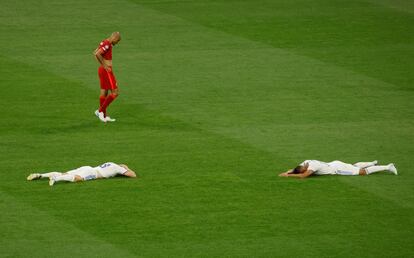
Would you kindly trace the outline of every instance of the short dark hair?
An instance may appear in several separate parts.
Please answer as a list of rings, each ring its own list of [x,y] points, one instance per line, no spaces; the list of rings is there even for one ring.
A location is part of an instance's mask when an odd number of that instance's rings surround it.
[[[296,167],[295,167],[292,172],[292,174],[300,174],[303,167],[300,165]]]

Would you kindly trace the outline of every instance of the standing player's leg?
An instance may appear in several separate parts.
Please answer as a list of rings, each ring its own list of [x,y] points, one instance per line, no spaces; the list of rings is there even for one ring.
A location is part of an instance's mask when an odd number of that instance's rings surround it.
[[[109,105],[118,97],[119,93],[117,85],[116,79],[112,71],[108,72],[107,70],[106,72],[106,80],[109,84],[110,89],[111,93],[107,96],[104,102],[99,110],[99,112],[104,112],[106,115],[106,110]],[[108,116],[105,120],[105,122],[108,121],[113,122],[116,120],[109,117]]]
[[[109,91],[111,88],[111,84],[108,77],[108,73],[101,65],[98,70],[98,72],[100,83],[100,90],[101,88],[99,99],[100,104],[99,109],[95,111],[95,115],[103,122],[107,122],[105,121],[106,113],[106,107],[104,107],[105,101],[107,99]]]
[[[105,101],[104,105],[106,106],[105,109],[105,113],[106,111],[106,107],[110,105],[113,100],[115,100],[115,99],[119,94],[118,88],[114,88],[116,89],[111,90],[111,94],[109,94]],[[106,121],[109,122],[113,122],[117,120],[115,119],[113,119],[108,116],[104,116],[106,117]]]
[[[99,108],[101,108],[109,92],[109,91],[105,89],[101,89],[100,91],[99,102],[100,103],[99,107],[95,112],[95,114],[98,118],[99,116]],[[104,113],[104,116],[106,116],[106,113]]]

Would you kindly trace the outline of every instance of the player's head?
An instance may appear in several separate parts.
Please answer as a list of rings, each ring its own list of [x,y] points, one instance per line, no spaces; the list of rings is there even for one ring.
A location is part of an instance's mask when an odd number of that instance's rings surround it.
[[[295,174],[300,174],[304,173],[307,169],[308,168],[308,164],[306,163],[303,165],[299,165],[292,170],[292,173]]]
[[[110,42],[111,40],[112,45],[116,45],[121,39],[120,32],[113,32],[110,37]]]
[[[295,174],[299,174],[303,173],[303,166],[300,166],[300,165],[296,167],[292,170],[292,172],[290,173]]]

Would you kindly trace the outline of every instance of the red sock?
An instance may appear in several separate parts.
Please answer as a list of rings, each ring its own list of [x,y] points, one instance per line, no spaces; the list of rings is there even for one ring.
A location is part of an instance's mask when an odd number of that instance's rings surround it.
[[[99,99],[100,101],[100,107],[102,107],[105,101],[106,97],[105,95],[100,95]],[[104,112],[105,117],[106,116],[106,112]]]
[[[99,110],[100,112],[104,112],[105,115],[106,113],[106,109],[110,104],[117,96],[117,95],[110,93],[112,94],[109,94],[106,98],[104,102],[101,106]]]

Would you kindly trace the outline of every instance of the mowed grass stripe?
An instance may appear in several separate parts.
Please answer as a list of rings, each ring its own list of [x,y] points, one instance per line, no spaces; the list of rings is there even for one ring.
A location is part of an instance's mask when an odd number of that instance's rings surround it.
[[[386,32],[368,30],[372,24],[381,23],[373,5],[355,1],[346,4],[326,6],[328,18],[341,10],[345,11],[344,18],[354,9],[362,13],[373,13],[374,19],[366,24],[359,20],[360,26],[370,34],[346,38],[350,43],[329,46],[322,62],[313,54],[311,58],[299,55],[310,48],[301,41],[292,42],[297,47],[285,49],[267,48],[262,49],[218,50],[171,53],[169,60],[177,60],[188,66],[181,70],[192,70],[198,77],[189,85],[201,85],[202,89],[194,90],[189,88],[191,99],[178,94],[167,104],[166,112],[177,109],[175,113],[182,117],[198,115],[195,119],[215,131],[275,153],[285,152],[291,161],[306,159],[310,157],[329,160],[342,159],[352,163],[361,160],[379,159],[381,163],[396,162],[402,172],[411,170],[409,158],[400,153],[413,153],[413,108],[412,95],[406,85],[413,79],[406,76],[412,64],[409,60],[412,47],[406,43],[413,39],[409,34],[401,40],[391,37],[375,46],[371,46],[374,37],[386,37]],[[165,13],[183,18],[193,23],[247,38],[261,45],[275,45],[285,37],[275,38],[274,33],[281,33],[268,26],[266,18],[262,24],[264,29],[272,29],[273,33],[255,32],[256,37],[244,34],[247,24],[234,22],[229,16],[219,16],[232,3],[218,2],[211,4],[204,2],[144,2],[138,2]],[[284,16],[271,6],[278,6],[289,11],[296,10],[294,4],[284,6],[265,1],[270,8],[266,12],[261,5],[246,2],[236,5],[230,15],[237,17],[245,15],[246,19],[255,19],[255,11],[268,14],[265,18]],[[411,189],[412,177],[406,178],[402,182],[404,190],[379,192],[381,196],[412,206]],[[406,34],[409,30],[410,16],[385,9],[380,10],[387,15],[387,20],[394,16],[395,21],[386,25],[395,33]],[[357,66],[342,68],[333,55],[337,49],[340,53],[349,52]],[[371,55],[377,55],[372,61],[385,59],[378,64],[382,72],[381,76],[370,77],[369,69],[376,71],[377,67],[367,67],[365,61],[371,60]],[[322,11],[312,9],[305,12],[313,17],[323,16]],[[203,78],[197,71],[206,71],[217,80]],[[167,81],[178,81],[180,73],[171,73],[178,75]],[[382,182],[382,188],[388,189],[388,182]],[[408,61],[396,63],[396,57]],[[383,63],[394,68],[384,70]],[[387,83],[389,74],[395,83]],[[182,84],[181,80],[177,85],[176,92],[181,93],[178,89]],[[206,18],[208,13],[218,19]],[[350,31],[338,32],[350,36]],[[404,69],[397,69],[396,65],[402,65]],[[313,41],[305,36],[305,42]],[[198,62],[198,60],[207,60],[210,62]],[[297,35],[287,34],[287,38]],[[317,25],[310,23],[312,29]]]
[[[1,212],[0,221],[0,225],[2,232],[0,240],[1,252],[0,257],[43,257],[47,256],[60,257],[112,257],[116,256],[129,257],[138,257],[137,254],[132,255],[126,250],[115,246],[107,240],[98,239],[97,237],[85,232],[81,229],[73,225],[66,222],[64,217],[60,218],[52,217],[46,212],[40,210],[34,207],[27,202],[26,197],[13,197],[3,191],[0,191],[0,208]],[[47,205],[53,205],[52,202]]]
[[[298,150],[282,153],[265,151],[214,132],[207,120],[225,111],[229,118],[227,125],[247,124],[253,113],[262,118],[264,113],[255,108],[249,116],[243,116],[250,105],[244,109],[239,105],[235,116],[222,105],[233,88],[217,92],[221,102],[208,91],[209,83],[198,88],[197,79],[216,74],[213,65],[193,79],[193,68],[175,69],[168,53],[180,47],[199,50],[222,45],[222,49],[236,47],[259,47],[250,41],[235,44],[240,38],[218,37],[226,34],[200,28],[169,15],[153,15],[157,12],[127,4],[119,11],[125,15],[117,23],[135,36],[143,32],[135,28],[142,22],[153,25],[145,30],[147,36],[160,35],[144,40],[144,46],[156,53],[164,51],[167,55],[154,56],[151,52],[142,55],[145,59],[137,61],[132,58],[125,62],[120,62],[119,78],[136,78],[139,70],[143,83],[128,83],[124,88],[125,95],[110,109],[116,114],[121,114],[119,123],[110,127],[100,127],[96,120],[77,131],[75,117],[86,117],[80,110],[89,106],[89,99],[70,114],[63,112],[49,124],[37,125],[32,135],[21,134],[9,135],[10,147],[16,142],[22,147],[24,142],[33,144],[32,149],[15,147],[12,152],[3,151],[12,159],[1,168],[21,172],[12,174],[10,180],[1,183],[3,190],[14,196],[31,196],[30,203],[54,217],[60,217],[100,239],[104,239],[133,253],[148,256],[218,256],[223,253],[232,256],[264,256],[308,254],[319,257],[328,254],[339,256],[376,256],[380,253],[389,256],[406,255],[411,253],[410,239],[412,223],[407,216],[411,211],[379,197],[344,184],[334,177],[313,178],[308,181],[289,181],[278,178],[270,170],[288,167],[297,158],[288,161]],[[143,181],[116,179],[78,184],[61,184],[49,189],[46,182],[22,182],[27,169],[35,166],[40,169],[66,169],[96,161],[97,163],[111,159],[132,164],[143,176]],[[56,93],[83,92],[82,87],[95,88],[96,80],[82,73],[95,73],[93,60],[72,69],[61,69],[78,63],[78,55],[66,62],[59,62],[59,58],[43,57],[44,76],[49,77],[51,73],[74,77],[83,83],[72,85],[73,80],[61,79],[63,84],[72,86],[59,91],[55,88]],[[205,92],[205,103],[219,103],[213,111],[205,114],[196,104],[201,98],[193,93]],[[158,75],[160,80],[175,81],[174,72],[190,80],[172,88],[151,79]],[[123,41],[129,52],[118,52],[120,57],[130,55],[138,45],[136,40]],[[56,24],[62,24],[69,13],[65,13],[72,2],[68,2],[60,9]],[[178,96],[176,106],[184,100],[186,107],[178,107],[164,104]],[[184,119],[180,119],[180,108],[196,108],[194,112],[188,111]],[[138,23],[126,24],[139,9]],[[248,94],[232,102],[249,103]],[[95,42],[100,33],[93,33],[85,37]],[[349,241],[361,238],[365,239],[376,238],[375,242]],[[263,119],[262,125],[274,125],[274,120]],[[209,37],[198,40],[191,36],[203,34]],[[56,107],[51,103],[44,103],[44,110]],[[200,62],[216,60],[201,55]],[[105,9],[92,19],[104,18]],[[294,138],[287,134],[285,143],[294,142]],[[153,71],[145,70],[147,59],[154,61],[148,65]],[[189,106],[185,101],[192,97],[194,106]],[[215,44],[205,45],[203,41],[213,40]],[[23,61],[24,53],[13,57]],[[303,245],[297,247],[297,239],[303,239]],[[141,99],[153,104],[139,105]],[[52,41],[45,44],[45,49],[56,43]],[[36,55],[26,62],[33,65]],[[88,43],[81,39],[79,49]],[[77,48],[70,50],[68,54],[78,52]],[[139,62],[137,70],[130,66]],[[321,155],[331,154],[326,149]],[[178,20],[177,26],[168,26]],[[401,150],[410,150],[403,144]],[[190,60],[189,55],[180,62]],[[189,92],[191,84],[197,86]],[[109,219],[96,221],[96,217]],[[46,34],[51,27],[41,32]],[[81,10],[92,10],[91,6]],[[98,25],[96,30],[105,28]],[[281,118],[284,110],[279,110]],[[379,153],[373,149],[372,155]],[[304,89],[298,88],[298,94]],[[167,94],[161,90],[168,89]],[[395,243],[396,238],[402,239]]]
[[[91,133],[92,137],[86,136],[81,137],[85,132],[81,130],[63,130],[66,126],[60,124],[60,121],[68,118],[68,112],[59,111],[60,116],[54,117],[52,123],[45,122],[32,125],[36,127],[40,126],[39,130],[28,130],[32,123],[27,123],[18,141],[15,135],[8,135],[9,140],[14,140],[16,144],[9,145],[4,151],[4,156],[10,159],[7,165],[1,166],[7,171],[21,171],[18,173],[13,173],[11,180],[2,183],[2,188],[6,191],[12,194],[19,194],[19,196],[30,196],[31,202],[43,210],[51,209],[52,211],[57,212],[56,217],[60,217],[76,223],[84,223],[83,228],[91,227],[92,231],[96,230],[96,224],[95,219],[100,214],[90,217],[84,216],[85,213],[89,215],[89,210],[82,208],[82,205],[91,205],[90,202],[94,202],[98,196],[91,194],[90,190],[96,191],[95,184],[94,182],[80,186],[88,190],[86,193],[78,188],[74,190],[73,185],[62,185],[63,189],[70,186],[69,191],[72,202],[68,203],[66,199],[68,192],[67,188],[63,193],[55,192],[50,192],[51,188],[48,187],[46,182],[25,182],[24,179],[30,169],[58,170],[62,170],[70,168],[76,164],[83,164],[88,163],[92,160],[102,159],[102,155],[106,155],[101,150],[104,146],[101,147],[94,142],[94,147],[88,139],[93,139],[96,134],[92,129],[99,130],[95,127],[91,128],[85,130]],[[200,182],[205,189],[203,195],[211,196],[210,188],[210,184],[214,184],[218,180],[224,185],[218,187],[218,192],[214,194],[218,198],[221,193],[222,187],[235,180],[240,182],[240,178],[233,176],[231,171],[227,172],[223,175],[222,171],[217,171],[220,175],[219,179],[215,178],[213,175],[201,176],[201,178],[194,179],[194,174],[188,174],[188,170],[185,166],[191,165],[190,160],[193,162],[195,157],[208,167],[210,162],[217,166],[222,167],[222,162],[215,160],[215,152],[211,153],[213,157],[209,158],[204,154],[189,156],[187,160],[182,157],[188,154],[188,150],[177,152],[181,147],[167,151],[165,163],[161,163],[162,167],[156,167],[152,172],[158,173],[158,177],[153,176],[153,181],[149,183],[147,187],[150,188],[150,192],[144,200],[148,202],[147,207],[157,207],[157,201],[151,203],[149,197],[159,194],[157,191],[165,191],[167,185],[167,195],[161,195],[158,201],[161,205],[159,209],[163,210],[163,205],[166,205],[165,197],[168,197],[172,187],[179,190],[183,187],[196,190],[197,186],[194,181]],[[159,162],[159,157],[163,150],[159,145],[152,149],[146,148],[144,149],[140,146],[152,146],[149,144],[134,144],[135,137],[116,137],[115,145],[123,146],[118,149],[116,147],[109,150],[111,158],[128,160],[128,153],[135,163],[135,167],[141,167],[144,171],[142,175],[147,175],[151,179],[150,172],[145,171],[145,166],[152,167]],[[146,136],[151,136],[151,132],[155,130],[158,133],[165,131],[171,143],[165,145],[170,146],[177,141],[173,136],[181,136],[180,130],[184,129],[184,133],[189,130],[169,121],[155,120],[159,117],[150,113],[144,112],[143,117],[148,116],[146,122],[145,119],[138,119],[144,129],[150,127],[142,133]],[[32,75],[37,75],[42,78],[48,78],[48,81],[66,85],[71,84],[70,90],[75,90],[81,86],[72,84],[40,70],[30,71],[30,67],[14,62],[7,63],[5,59],[5,64],[10,65],[7,67],[13,67],[18,71],[27,72],[27,78],[35,79],[40,79]],[[47,102],[37,101],[38,94],[41,95],[41,91],[33,90],[31,95],[27,95],[27,103],[32,105],[26,114],[32,116],[31,109],[36,111],[38,107],[45,112],[52,110],[57,103],[55,101]],[[153,160],[145,160],[141,163],[147,165],[136,164],[140,153],[135,151],[142,148],[141,152],[147,153],[143,157],[152,156]],[[130,127],[133,117],[126,121],[127,126],[117,128],[118,134],[120,129],[124,131],[136,131]],[[224,149],[225,152],[234,151],[236,154],[240,152],[240,147],[231,145]],[[167,182],[161,180],[161,185],[159,176],[160,172],[165,173],[169,172],[174,174],[166,178]],[[181,175],[185,177],[180,181],[175,181],[178,186],[171,185],[168,183],[171,179]],[[194,147],[194,140],[202,140],[205,136],[197,134],[191,143]],[[9,114],[9,119],[18,121],[22,118],[13,116],[13,112]],[[65,87],[60,88],[56,87],[53,93],[64,92]],[[116,152],[126,147],[129,150],[135,150],[118,154]],[[181,168],[189,175],[177,173],[177,168]],[[243,170],[246,167],[238,164],[247,161],[239,161],[237,156],[237,167],[240,165]],[[31,148],[27,149],[21,143],[30,143]],[[99,134],[104,137],[109,137],[112,131],[107,133]],[[204,149],[205,145],[196,143],[197,148]],[[194,168],[190,173],[199,173],[200,169]],[[185,196],[190,199],[193,194],[192,190]],[[214,175],[216,170],[208,171],[204,168],[201,172],[212,172]],[[198,200],[203,203],[202,208],[206,206],[204,198]],[[188,147],[189,141],[184,141],[184,148]],[[136,198],[141,200],[144,195],[139,194]],[[132,211],[130,210],[125,210],[125,217]],[[128,204],[121,202],[120,208],[124,205],[128,208]],[[155,225],[159,225],[160,215],[158,220],[154,221]],[[109,204],[101,207],[102,208],[110,207],[114,204]],[[223,205],[227,205],[228,199],[224,199]],[[28,81],[22,80],[21,85],[23,86]],[[98,121],[92,120],[92,125],[97,123],[100,125]],[[210,207],[215,207],[216,202],[212,202]],[[112,192],[106,198],[112,203],[110,196]],[[147,223],[151,221],[149,217],[145,217]],[[70,206],[74,207],[72,211],[67,211]],[[125,113],[129,114],[131,110],[125,109]],[[115,186],[118,184],[115,180],[111,185]],[[102,186],[107,190],[108,185],[103,184]],[[152,150],[153,154],[148,155],[147,152]],[[17,88],[15,88],[17,94],[21,91]],[[72,191],[79,191],[75,196]],[[13,76],[7,78],[13,81]],[[160,139],[159,135],[153,134],[158,136],[156,140]],[[79,201],[81,206],[75,204]],[[51,207],[46,204],[53,203]],[[19,151],[20,155],[14,156]],[[79,217],[84,219],[79,222]],[[110,130],[110,126],[104,130]],[[99,198],[105,198],[105,196],[99,196]],[[244,156],[239,158],[247,159]],[[85,201],[85,196],[89,196],[86,200]],[[21,153],[26,154],[21,157]],[[229,159],[228,152],[226,158]],[[204,183],[202,179],[207,179]],[[64,205],[58,209],[59,205]],[[151,218],[154,214],[150,213]],[[158,181],[159,187],[156,187]],[[136,219],[136,216],[130,219]],[[102,225],[103,228],[108,225]],[[107,234],[108,230],[103,232]],[[171,159],[176,157],[177,160]],[[132,108],[136,108],[133,104]],[[192,176],[193,180],[189,180]],[[125,224],[121,223],[121,227]],[[142,173],[139,168],[139,173]],[[221,150],[224,148],[217,148]],[[143,206],[136,206],[140,208]]]
[[[298,54],[321,60],[389,82],[398,84],[400,88],[411,89],[413,77],[412,73],[413,67],[412,61],[414,52],[412,51],[414,20],[411,14],[409,1],[363,1],[359,0],[347,1],[328,1],[324,0],[306,1],[302,0],[288,1],[273,1],[263,0],[259,2],[245,1],[241,2],[225,1],[217,1],[213,3],[206,1],[190,1],[186,2],[176,1],[159,2],[135,0],[135,2],[207,27],[258,42],[289,50]]]
[[[1,126],[0,130],[9,135],[13,135],[19,133],[33,134],[34,133],[46,133],[54,128],[59,127],[63,130],[66,127],[82,124],[87,119],[78,119],[82,117],[91,117],[97,105],[96,94],[82,85],[74,81],[70,81],[63,77],[49,72],[37,67],[11,59],[6,56],[2,56],[3,61],[0,65],[2,71],[0,81],[4,86],[8,88],[8,97],[3,100],[0,105],[4,111],[4,120],[0,121]],[[60,120],[59,117],[65,117],[67,120]],[[90,125],[96,129],[97,125]],[[83,128],[76,128],[80,130]]]
[[[183,19],[161,13],[145,7],[126,1],[118,2],[115,9],[113,1],[101,1],[103,8],[96,10],[95,6],[83,1],[73,0],[62,2],[51,2],[47,0],[37,1],[29,12],[24,8],[24,4],[6,0],[1,11],[4,15],[0,17],[0,22],[4,25],[0,30],[4,32],[15,31],[14,37],[3,46],[5,55],[15,60],[39,67],[67,78],[79,82],[92,89],[96,89],[96,61],[91,54],[101,40],[114,30],[121,30],[123,37],[122,44],[114,48],[114,70],[123,91],[127,92],[127,88],[140,87],[145,81],[145,70],[141,70],[139,64],[146,61],[146,57],[165,51],[188,49],[200,50],[204,49],[245,48],[249,41],[228,38],[224,42],[221,37],[226,37],[226,33],[221,33],[217,36],[217,31],[211,30],[198,26],[190,25]],[[169,71],[160,62],[157,68],[159,76]],[[140,84],[131,83],[130,78],[141,78]],[[46,9],[52,10],[47,19],[42,15]],[[113,16],[113,7],[120,15]],[[149,54],[138,55],[136,54],[150,52]],[[124,72],[127,68],[133,71]],[[133,63],[129,60],[132,56]]]
[[[297,181],[278,182],[274,174],[268,174],[274,159],[264,153],[214,135],[210,137],[204,132],[177,125],[171,128],[172,121],[157,121],[158,117],[155,113],[144,112],[139,114],[141,130],[131,129],[131,124],[136,117],[126,121],[127,125],[116,127],[107,127],[98,134],[103,137],[110,137],[111,133],[118,133],[111,151],[96,153],[96,149],[100,149],[99,141],[94,140],[96,133],[101,127],[84,131],[66,131],[54,130],[41,133],[35,131],[22,139],[33,143],[37,149],[32,151],[25,151],[25,158],[16,157],[6,166],[2,166],[7,170],[13,169],[21,172],[13,174],[10,180],[2,183],[2,189],[15,196],[20,198],[56,218],[64,218],[67,223],[73,224],[100,239],[104,239],[137,254],[168,254],[173,255],[211,253],[209,254],[227,253],[236,255],[235,248],[241,243],[251,243],[243,249],[262,255],[274,252],[275,248],[286,249],[291,243],[273,246],[265,244],[270,240],[262,242],[262,238],[272,237],[276,241],[289,235],[294,239],[308,230],[306,226],[293,230],[289,224],[284,225],[278,222],[288,218],[303,217],[303,211],[299,211],[287,200],[280,203],[281,189],[292,190],[299,186]],[[92,160],[102,159],[102,155],[131,162],[143,176],[143,181],[125,181],[121,179],[91,182],[77,185],[67,184],[58,185],[54,188],[47,187],[47,182],[25,182],[26,170],[35,166],[47,170],[71,168],[74,164],[88,164]],[[235,246],[222,244],[218,249],[212,249],[218,239],[233,238],[236,234],[239,238]],[[338,192],[339,188],[333,181],[310,180],[315,182]],[[123,219],[122,223],[118,220],[95,220],[103,215],[109,215],[114,212]],[[42,105],[45,111],[55,102],[32,102],[35,106]],[[122,107],[127,114],[136,109],[136,105],[126,105]],[[298,191],[309,191],[315,187],[312,183]],[[304,203],[306,212],[316,211],[321,208],[314,209]],[[120,199],[111,197],[117,193],[129,196]],[[313,229],[322,234],[324,223]],[[158,140],[163,140],[164,150],[160,145],[152,146]],[[45,72],[37,71],[43,76],[53,78]],[[294,253],[305,252],[305,248],[297,249]],[[338,232],[327,232],[332,238]],[[268,169],[260,170],[267,161]],[[347,186],[340,191],[350,191]],[[240,177],[235,177],[232,173],[239,173]],[[118,240],[109,239],[107,235],[114,237]],[[181,142],[182,146],[171,147]],[[20,151],[17,147],[11,154]],[[59,143],[65,143],[63,149]],[[154,244],[144,245],[149,241]],[[259,186],[253,182],[261,182]],[[345,207],[351,203],[345,202]],[[256,251],[260,246],[262,251]]]
[[[108,235],[117,239],[110,242],[137,254],[158,255],[206,254],[215,255],[222,253],[237,255],[241,243],[247,244],[241,249],[252,254],[265,255],[281,249],[290,254],[305,253],[308,246],[290,251],[291,241],[281,245],[279,239],[295,239],[309,231],[318,235],[328,234],[330,238],[346,235],[346,227],[339,231],[324,231],[325,224],[321,218],[316,219],[320,226],[310,228],[305,224],[299,227],[279,222],[304,217],[304,213],[315,212],[321,217],[333,215],[321,213],[321,206],[313,207],[316,203],[295,202],[304,209],[298,211],[288,198],[281,203],[281,197],[291,191],[306,193],[312,200],[325,191],[336,192],[333,202],[342,202],[346,208],[352,203],[338,196],[360,196],[360,191],[350,191],[349,187],[340,187],[332,177],[325,180],[312,179],[305,187],[298,181],[280,181],[272,174],[268,174],[274,159],[240,144],[214,136],[210,137],[196,129],[187,128],[182,125],[162,120],[157,122],[158,117],[155,113],[144,112],[139,119],[142,131],[130,128],[134,117],[127,121],[128,126],[108,127],[99,135],[107,137],[116,132],[123,136],[115,138],[117,145],[107,155],[119,160],[125,159],[131,162],[143,176],[143,181],[126,181],[119,179],[75,185],[61,184],[52,189],[48,187],[46,182],[24,182],[25,170],[35,162],[11,163],[3,168],[22,171],[12,175],[11,180],[2,183],[2,188],[12,195],[18,194],[40,209],[57,218],[62,218],[96,237],[109,241]],[[102,153],[93,153],[99,141],[92,141],[96,132],[63,131],[55,130],[43,134],[35,133],[37,140],[31,140],[39,150],[26,153],[25,160],[32,160],[47,169],[70,168],[75,163],[80,165],[102,158]],[[103,214],[110,215],[114,211],[124,220],[96,221]],[[55,141],[51,143],[43,139],[56,139],[66,143],[64,150]],[[127,114],[137,107],[127,104],[122,107]],[[235,245],[228,244],[228,239],[238,235]],[[117,192],[129,198],[111,198]],[[158,145],[148,148],[161,139],[165,149]],[[322,186],[323,190],[315,192],[315,183]],[[313,255],[322,254],[322,249],[312,251]],[[53,103],[34,103],[46,107]],[[387,213],[378,218],[378,222],[384,219]],[[269,245],[272,238],[278,245]],[[268,161],[268,168],[260,171]],[[217,239],[223,241],[222,245],[217,245]],[[240,173],[240,177],[233,177],[235,172]],[[178,141],[183,144],[172,148]],[[392,254],[396,250],[391,248],[388,253]],[[29,140],[33,135],[28,135],[24,140]],[[83,143],[82,148],[75,148]],[[187,137],[194,133],[193,138]],[[308,193],[313,192],[314,198]],[[363,210],[360,216],[365,216]],[[161,136],[163,131],[166,137]]]

